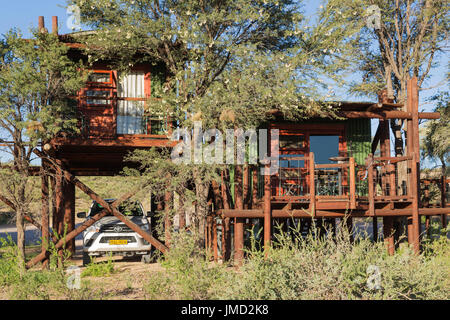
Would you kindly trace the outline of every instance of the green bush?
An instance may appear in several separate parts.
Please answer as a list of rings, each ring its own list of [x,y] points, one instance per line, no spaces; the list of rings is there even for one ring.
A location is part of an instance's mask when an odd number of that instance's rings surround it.
[[[170,251],[164,258],[162,265],[167,271],[153,276],[145,288],[151,299],[284,299],[388,299],[439,299],[446,300],[450,298],[448,271],[450,267],[450,250],[449,241],[445,235],[426,243],[422,255],[415,255],[408,246],[401,246],[393,256],[388,256],[383,242],[375,242],[362,238],[352,243],[347,231],[344,227],[337,234],[336,238],[325,236],[318,237],[311,233],[306,239],[302,238],[298,230],[292,230],[290,234],[279,233],[266,257],[254,244],[247,252],[247,258],[242,266],[236,270],[217,264],[211,264],[207,255],[198,248],[192,236],[186,235],[176,235]],[[380,286],[370,286],[376,282]]]
[[[176,299],[197,300],[212,299],[216,297],[221,288],[221,283],[224,283],[226,273],[224,267],[220,265],[210,263],[209,254],[203,249],[199,245],[198,239],[191,235],[185,232],[173,234],[171,240],[171,249],[165,256],[160,259],[161,265],[165,268],[165,272],[151,275],[147,285],[144,288],[150,299]]]
[[[87,287],[86,283],[81,283],[81,289],[69,289],[67,283],[69,276],[64,269],[55,262],[59,259],[54,258],[54,254],[51,255],[49,270],[30,270],[26,272],[21,272],[17,263],[17,247],[10,237],[7,239],[0,238],[0,286],[5,289],[11,299],[26,300],[73,299],[95,299],[101,297],[101,292],[92,290]],[[62,255],[67,257],[67,254]]]
[[[95,262],[95,260],[91,258],[91,261],[82,272],[82,277],[86,277],[90,276],[95,277],[102,277],[110,275],[114,273],[115,272],[114,265],[111,254],[106,262],[98,262],[100,263]]]

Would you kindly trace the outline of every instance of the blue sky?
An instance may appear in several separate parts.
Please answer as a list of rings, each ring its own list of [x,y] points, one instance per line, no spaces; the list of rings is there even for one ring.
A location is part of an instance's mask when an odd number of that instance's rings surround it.
[[[38,16],[44,16],[46,26],[50,31],[51,27],[51,16],[59,16],[59,29],[61,34],[72,32],[66,25],[69,16],[66,10],[66,0],[19,0],[7,1],[3,0],[0,13],[0,35],[5,33],[11,28],[16,27],[20,29],[25,36],[29,35],[30,28],[36,28],[38,23]],[[424,84],[423,88],[434,87],[433,89],[421,91],[420,98],[420,110],[431,111],[434,107],[434,105],[427,103],[426,99],[436,93],[440,87],[441,89],[448,90],[448,83],[445,79],[449,62],[448,55],[443,54],[439,60],[441,66],[432,71],[430,80]],[[313,16],[322,1],[314,0],[304,0],[305,8],[307,16]],[[351,100],[358,101],[362,100],[367,101],[372,100],[368,98],[358,98],[350,96],[344,92],[339,91],[339,100],[346,101]],[[373,131],[377,128],[374,120]]]
[[[7,1],[3,0],[0,13],[0,34],[4,34],[11,28],[16,27],[20,29],[24,35],[29,35],[30,28],[37,28],[38,16],[44,16],[47,29],[51,29],[51,16],[59,16],[59,23],[60,33],[68,33],[72,31],[66,26],[69,16],[65,8],[66,4],[66,0],[43,0],[39,1],[33,0],[19,0]],[[448,56],[444,55],[439,59],[441,66],[440,68],[433,70],[431,79],[422,88],[434,87],[441,83],[441,87],[445,87],[445,76],[447,72],[447,66],[449,62]],[[426,98],[433,95],[437,92],[436,88],[428,90],[421,91],[421,110],[431,111],[435,106],[426,103]],[[313,16],[322,1],[314,0],[304,0],[305,5],[306,15]],[[340,92],[340,100],[361,100],[361,98],[351,97],[344,92]],[[370,100],[362,98],[366,101]]]

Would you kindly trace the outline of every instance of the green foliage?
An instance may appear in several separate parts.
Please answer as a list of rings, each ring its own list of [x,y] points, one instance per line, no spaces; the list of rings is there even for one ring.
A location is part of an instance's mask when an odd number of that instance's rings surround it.
[[[74,116],[74,105],[68,100],[69,96],[74,95],[83,84],[87,77],[80,72],[81,65],[70,60],[68,56],[68,47],[61,43],[55,35],[33,31],[34,39],[26,40],[21,38],[21,34],[16,31],[11,31],[5,35],[4,43],[7,50],[0,62],[0,125],[12,135],[6,139],[15,143],[17,147],[35,147],[39,141],[50,139],[62,130],[75,130],[76,120]],[[23,155],[24,159],[28,159]]]
[[[374,243],[366,239],[360,239],[352,244],[349,239],[349,234],[345,229],[338,232],[336,240],[330,236],[316,237],[312,232],[304,240],[298,230],[291,230],[290,234],[279,233],[276,241],[267,256],[254,246],[247,251],[247,259],[239,270],[229,269],[222,265],[210,264],[207,255],[195,254],[199,250],[181,235],[182,243],[177,242],[162,264],[167,270],[152,277],[145,289],[151,298],[163,299],[192,298],[211,299],[331,299],[335,300],[348,299],[384,299],[388,300],[419,299],[434,299],[449,300],[449,282],[448,278],[450,242],[445,235],[426,245],[424,253],[416,256],[408,246],[401,246],[394,256],[388,256],[383,242]],[[375,289],[368,286],[368,281],[372,274],[370,270],[372,265],[380,269],[380,289]]]
[[[50,268],[47,270],[30,270],[23,274],[17,263],[17,254],[18,248],[9,236],[9,239],[0,238],[0,286],[5,289],[10,299],[29,300],[70,299],[95,299],[100,297],[100,292],[89,289],[84,282],[80,289],[69,289],[67,286],[68,276],[63,268],[54,263],[50,263]],[[57,254],[57,251],[51,255]]]
[[[430,99],[438,104],[434,111],[439,112],[441,116],[440,119],[427,121],[425,125],[425,135],[422,140],[422,154],[424,157],[428,157],[432,159],[439,159],[444,169],[442,174],[446,174],[445,169],[450,162],[450,104],[449,99],[450,97],[448,92],[441,92]]]
[[[95,260],[91,258],[91,261],[82,272],[82,277],[102,277],[110,275],[114,273],[115,272],[114,265],[111,254],[106,262],[95,262]]]
[[[33,202],[30,185],[34,180],[29,177],[29,169],[34,156],[33,151],[41,141],[45,143],[63,131],[77,132],[74,104],[68,99],[82,86],[86,79],[83,75],[79,64],[72,62],[68,56],[68,48],[65,44],[61,43],[56,35],[42,32],[33,31],[33,39],[23,39],[19,31],[11,30],[1,39],[0,60],[0,128],[2,135],[0,151],[8,153],[12,156],[9,163],[3,164],[0,173],[0,193],[3,199],[15,213],[18,232],[19,264],[24,265],[24,215],[33,212],[33,208],[29,205]]]
[[[144,289],[151,299],[184,299],[193,300],[214,299],[220,290],[226,274],[224,266],[209,264],[209,255],[199,247],[198,239],[194,236],[185,232],[172,235],[171,244],[171,250],[161,259],[161,265],[165,268],[165,272],[153,274]]]
[[[447,35],[449,28],[447,15],[448,3],[444,1],[424,1],[420,0],[408,1],[373,0],[327,0],[319,11],[319,26],[324,33],[334,37],[339,44],[342,58],[347,62],[346,71],[350,73],[357,73],[360,77],[361,81],[350,80],[350,92],[364,96],[376,96],[381,89],[388,88],[388,95],[402,103],[406,97],[406,81],[414,76],[418,78],[419,89],[428,76],[431,69],[437,66],[436,59],[445,49]],[[372,28],[368,22],[374,20],[374,11],[367,10],[373,6],[379,7],[380,23],[379,29]]]
[[[0,286],[4,286],[9,284],[18,282],[20,278],[20,275],[17,269],[17,249],[10,235],[6,238],[0,238]]]

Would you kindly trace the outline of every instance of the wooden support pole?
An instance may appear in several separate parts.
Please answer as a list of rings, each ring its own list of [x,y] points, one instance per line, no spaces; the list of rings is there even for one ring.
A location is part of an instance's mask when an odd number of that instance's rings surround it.
[[[268,164],[265,168],[264,183],[264,204],[263,208],[264,216],[264,248],[267,257],[269,249],[271,245],[271,230],[272,226],[271,207],[271,176],[269,175],[270,171]]]
[[[345,223],[345,227],[347,228],[349,235],[349,239],[352,244],[354,240],[353,231],[353,217],[352,219],[351,215],[346,215],[344,218]]]
[[[179,227],[180,232],[186,228],[186,214],[184,206],[184,200],[182,196],[181,195],[177,198],[179,199],[178,206]]]
[[[57,234],[57,220],[56,201],[56,179],[54,175],[53,175],[49,177],[51,190],[51,226],[53,230],[54,234]]]
[[[54,193],[55,197],[55,217],[54,221],[55,221],[54,229],[56,229],[56,231],[59,237],[62,237],[64,232],[64,199],[63,182],[63,178],[60,170],[56,173],[55,180],[55,189]]]
[[[356,209],[356,190],[355,171],[355,161],[353,157],[350,157],[349,162],[349,175],[350,175],[349,179],[350,189],[349,188],[350,196],[350,208],[351,210]]]
[[[63,209],[63,227],[66,234],[74,230],[75,226],[75,187],[72,183],[64,182],[63,185],[64,198]],[[66,243],[66,249],[70,252],[72,257],[75,253],[75,239],[72,239]]]
[[[446,176],[442,176],[441,179],[441,184],[440,188],[441,194],[441,208],[445,208],[446,206],[446,187],[447,185],[446,180]],[[441,224],[443,229],[445,229],[447,226],[447,216],[448,215],[445,214],[441,215]]]
[[[223,238],[222,242],[223,260],[225,261],[229,261],[231,256],[231,225],[230,227],[231,222],[230,218],[226,217],[223,220]]]
[[[217,226],[217,222],[215,218],[213,218],[212,225],[212,231],[213,235],[212,239],[213,253],[214,261],[217,262],[218,260],[218,243]]]
[[[210,252],[212,249],[212,226],[213,220],[212,216],[207,216],[206,220],[205,233],[205,242],[207,251]]]
[[[411,195],[413,197],[412,202],[412,243],[415,254],[420,254],[420,228],[419,205],[419,198],[417,181],[418,173],[418,167],[419,163],[416,160],[415,152],[413,155],[413,159],[411,162],[411,177],[410,181]]]
[[[376,216],[373,216],[375,213],[374,199],[375,195],[374,188],[374,184],[373,165],[372,167],[373,159],[373,155],[369,154],[368,158],[366,160],[367,176],[368,190],[369,212],[373,217],[372,219],[373,227],[373,241],[377,241],[378,239],[378,221]]]
[[[173,193],[171,192],[167,192],[165,193],[164,202],[164,209],[165,213],[164,217],[165,243],[166,247],[170,249],[170,244],[172,228],[172,221],[171,214],[173,197]]]
[[[372,165],[373,161],[373,155],[369,153],[367,160],[366,159],[367,175],[368,191],[369,211],[371,215],[373,215],[375,211],[374,202],[375,193],[374,186],[374,176],[373,172],[374,168]]]
[[[389,254],[393,255],[395,251],[395,242],[394,217],[383,217],[383,230],[384,240]],[[390,157],[390,152],[391,148],[390,141],[390,128],[388,120],[380,120],[379,126],[380,134],[380,153],[381,157]],[[382,194],[386,196],[392,195],[391,190],[393,187],[395,190],[395,186],[391,185],[391,180],[390,165],[385,165],[381,167],[381,180]],[[386,90],[384,90],[379,93],[379,103],[386,103],[393,101],[389,101]],[[395,176],[394,179],[395,182]]]
[[[409,181],[409,195],[413,198],[412,205],[412,228],[407,229],[413,233],[408,238],[416,254],[420,253],[420,228],[419,205],[419,180],[420,168],[419,161],[420,157],[418,112],[418,100],[419,96],[416,77],[408,80],[407,87],[407,106],[408,110],[412,115],[411,120],[407,120],[407,146],[408,154],[411,155],[413,160],[409,161],[409,168],[411,173]]]
[[[385,244],[387,248],[389,256],[390,255],[394,255],[395,251],[395,246],[393,234],[393,218],[391,217],[383,217],[383,232]]]
[[[50,240],[49,233],[49,187],[48,176],[46,171],[48,168],[43,160],[41,170],[41,190],[42,194],[41,201],[41,223],[42,245],[42,252],[47,258],[48,256],[47,251],[49,247]],[[48,259],[45,259],[43,265],[44,269],[48,267]]]
[[[314,218],[315,217],[316,203],[315,180],[315,164],[314,153],[310,151],[309,156],[309,175],[310,179],[309,183],[310,191],[310,202],[309,207],[312,218]]]
[[[244,201],[243,203],[244,209],[248,209],[249,208],[250,198],[249,177],[249,167],[246,163],[244,166],[243,173],[243,197]]]
[[[252,197],[251,208],[255,208],[257,207],[258,199],[258,170],[259,170],[257,166],[254,166],[252,169]]]
[[[245,218],[235,218],[234,235],[234,240],[235,252],[234,259],[237,264],[242,264],[244,256],[244,224]],[[238,165],[236,166],[235,177],[236,181],[235,188],[235,203],[237,209],[244,209],[243,194],[243,180],[242,182],[243,174],[242,167]]]
[[[231,235],[230,218],[225,217],[222,222],[222,255],[224,261],[229,261],[231,254]],[[221,173],[221,191],[223,202],[223,209],[230,209],[228,197],[228,192],[227,187],[225,181],[225,173],[223,170]]]
[[[430,216],[425,216],[425,231],[427,235],[427,237],[430,237]]]

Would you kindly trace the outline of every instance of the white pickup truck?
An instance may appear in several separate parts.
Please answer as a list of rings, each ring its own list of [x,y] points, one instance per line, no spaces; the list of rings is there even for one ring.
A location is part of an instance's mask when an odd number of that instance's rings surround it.
[[[83,266],[90,263],[92,256],[118,255],[125,256],[141,256],[143,262],[148,262],[150,258],[151,245],[137,233],[132,230],[125,224],[117,218],[111,215],[107,215],[85,230],[83,234]],[[149,219],[150,213],[144,213],[142,204],[138,201],[129,201],[123,203],[118,207],[119,211],[133,222],[138,225],[145,231],[151,233]],[[89,219],[98,213],[103,209],[101,205],[94,201],[91,206],[87,215],[83,212],[77,214],[78,218],[84,218]],[[115,199],[107,199],[107,203],[113,203]]]

